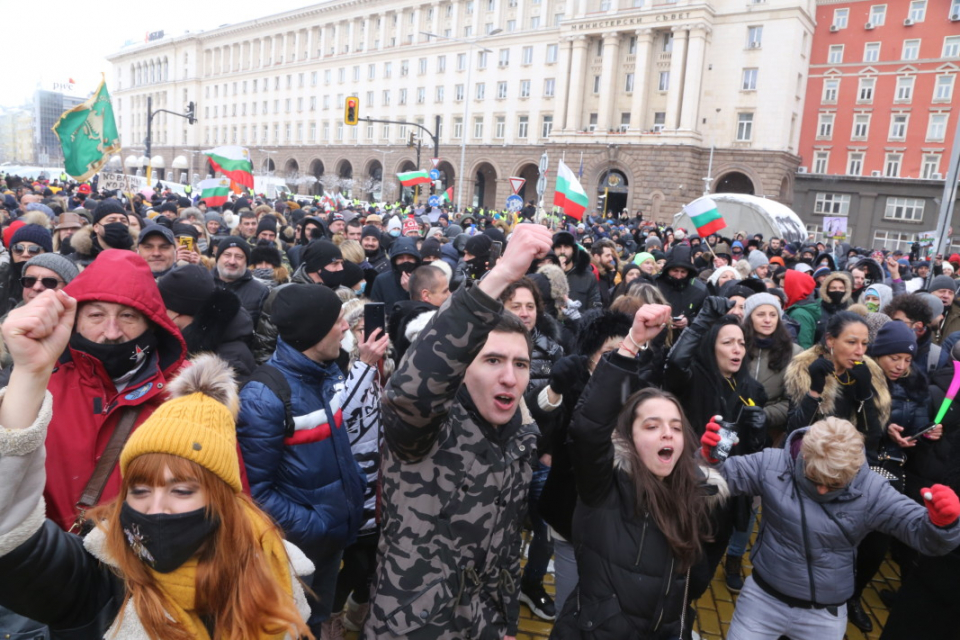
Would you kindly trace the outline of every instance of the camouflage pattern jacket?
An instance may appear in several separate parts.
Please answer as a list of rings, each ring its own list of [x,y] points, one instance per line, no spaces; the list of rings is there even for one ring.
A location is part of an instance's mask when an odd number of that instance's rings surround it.
[[[523,403],[511,422],[498,428],[481,419],[466,388],[461,385],[466,370],[481,348],[503,307],[475,286],[457,290],[423,330],[386,386],[383,408],[384,440],[382,472],[382,527],[372,605],[362,636],[368,640],[404,637],[418,640],[497,639],[516,633],[519,613],[520,527],[525,516],[537,431]]]

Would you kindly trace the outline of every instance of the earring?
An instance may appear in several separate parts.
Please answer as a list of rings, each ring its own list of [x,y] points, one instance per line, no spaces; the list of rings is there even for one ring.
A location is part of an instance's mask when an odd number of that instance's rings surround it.
[[[829,352],[830,352],[830,356],[833,357],[833,349],[831,346]]]

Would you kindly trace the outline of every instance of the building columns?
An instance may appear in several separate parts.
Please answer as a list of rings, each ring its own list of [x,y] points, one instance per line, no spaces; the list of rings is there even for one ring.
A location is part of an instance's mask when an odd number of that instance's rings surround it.
[[[684,78],[683,98],[681,107],[680,124],[679,129],[693,131],[698,129],[697,124],[699,113],[702,80],[707,36],[710,32],[710,28],[704,24],[699,24],[690,30],[689,41]]]
[[[572,58],[569,84],[571,88],[582,86],[584,75],[586,53],[589,43],[585,35],[575,37],[572,46]],[[574,132],[580,130],[582,123],[582,116],[583,96],[575,91],[569,91],[569,102],[567,106],[566,122],[563,127],[563,131]]]
[[[634,32],[637,38],[635,60],[633,93],[631,101],[631,120],[630,129],[635,132],[643,131],[645,120],[645,102],[648,89],[647,85],[650,65],[650,57],[652,50],[653,30],[645,27]]]
[[[665,128],[669,130],[676,130],[678,126],[681,104],[683,96],[683,77],[686,64],[686,54],[688,33],[686,25],[671,28],[674,34],[669,74],[669,84]]]
[[[559,45],[559,53],[557,81],[559,85],[557,88],[557,95],[556,124],[558,132],[566,129],[566,121],[570,88],[571,84],[569,76],[571,60],[571,48],[574,39],[568,37],[561,41]]]
[[[597,132],[604,133],[614,128],[614,111],[620,91],[618,85],[620,34],[615,32],[603,35],[603,49],[601,79],[601,94],[599,102]]]

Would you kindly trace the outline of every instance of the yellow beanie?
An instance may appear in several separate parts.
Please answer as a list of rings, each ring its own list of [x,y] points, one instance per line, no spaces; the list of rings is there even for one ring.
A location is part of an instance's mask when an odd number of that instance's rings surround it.
[[[121,475],[125,475],[131,461],[141,455],[149,453],[166,453],[190,460],[211,471],[238,492],[242,491],[236,436],[235,418],[238,402],[235,383],[228,365],[215,356],[207,354],[196,358],[170,386],[171,399],[163,403],[129,438],[120,456]]]

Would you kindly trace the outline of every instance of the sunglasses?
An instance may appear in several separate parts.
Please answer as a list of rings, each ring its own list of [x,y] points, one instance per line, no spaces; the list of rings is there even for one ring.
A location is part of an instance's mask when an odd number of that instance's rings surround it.
[[[21,285],[25,289],[32,289],[36,284],[39,281],[45,289],[55,289],[60,285],[65,283],[65,281],[56,278],[50,277],[41,278],[24,276],[20,278]]]
[[[33,245],[27,246],[23,244],[17,243],[12,248],[13,252],[18,253],[28,253],[31,255],[39,255],[43,250],[42,246],[37,245]]]

